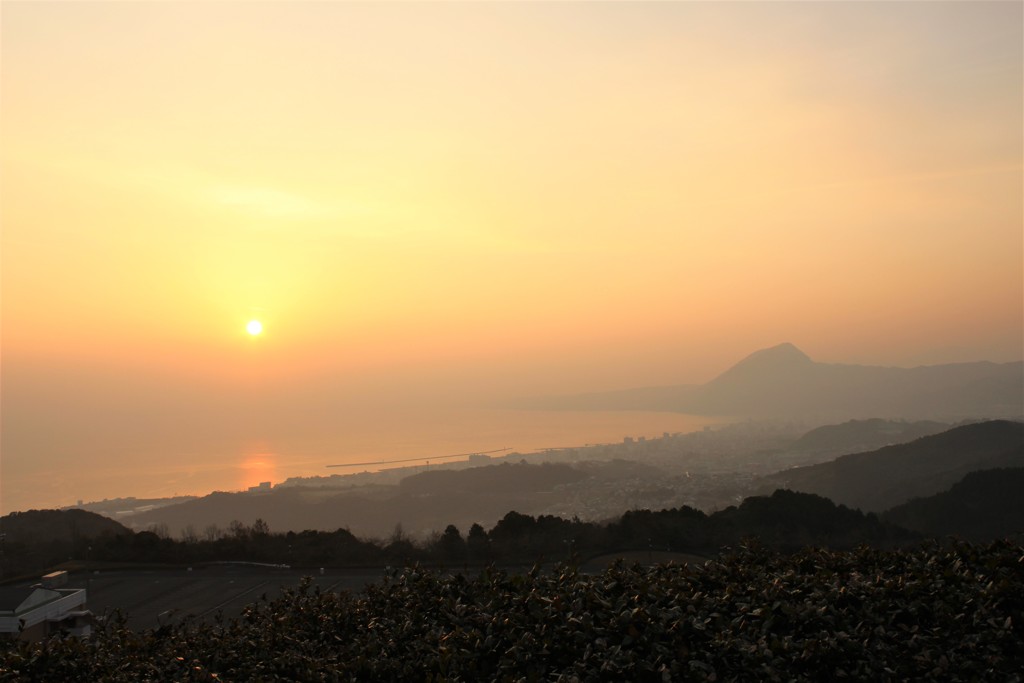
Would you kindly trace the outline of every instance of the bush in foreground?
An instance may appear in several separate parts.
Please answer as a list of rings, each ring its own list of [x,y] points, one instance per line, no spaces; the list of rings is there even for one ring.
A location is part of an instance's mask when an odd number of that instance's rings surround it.
[[[410,568],[393,574],[361,594],[321,593],[304,586],[275,601],[254,604],[238,619],[213,624],[184,623],[136,634],[114,620],[88,640],[56,639],[37,645],[11,645],[1,654],[0,678],[9,680],[116,681],[209,680],[396,681],[587,681],[906,680],[911,679],[1020,681],[1024,665],[1024,547],[1002,541],[988,546],[930,546],[908,551],[859,550],[840,552],[809,549],[787,557],[757,548],[744,548],[701,566],[615,566],[598,575],[584,575],[569,567],[518,575],[488,569],[473,579]]]

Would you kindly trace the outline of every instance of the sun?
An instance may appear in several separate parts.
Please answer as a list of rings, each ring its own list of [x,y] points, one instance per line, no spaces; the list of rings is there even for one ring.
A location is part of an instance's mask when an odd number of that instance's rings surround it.
[[[263,329],[262,323],[258,320],[252,320],[247,323],[246,328],[247,332],[252,336],[256,336],[262,333]]]

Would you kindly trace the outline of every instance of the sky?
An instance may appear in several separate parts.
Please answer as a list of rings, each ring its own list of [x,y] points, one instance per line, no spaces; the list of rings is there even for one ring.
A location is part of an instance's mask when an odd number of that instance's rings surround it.
[[[0,376],[0,511],[156,490],[164,469],[191,467],[187,488],[202,489],[204,467],[232,472],[262,453],[289,451],[274,476],[321,464],[342,431],[390,439],[406,419],[425,423],[430,409],[485,406],[503,398],[707,381],[756,349],[791,341],[817,361],[901,366],[979,360],[1016,361],[1024,354],[1024,6],[1019,2],[503,2],[5,2],[0,7],[0,260],[2,267],[2,372]],[[265,326],[258,337],[245,332],[253,318]]]

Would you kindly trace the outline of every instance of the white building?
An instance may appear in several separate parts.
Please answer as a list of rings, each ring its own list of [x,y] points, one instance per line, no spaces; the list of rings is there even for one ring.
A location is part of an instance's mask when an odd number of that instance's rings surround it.
[[[78,636],[90,635],[93,614],[86,609],[86,589],[54,587],[67,581],[66,571],[44,576],[44,583],[26,587],[0,587],[0,637],[20,637],[30,641],[40,640],[54,633],[63,632]]]

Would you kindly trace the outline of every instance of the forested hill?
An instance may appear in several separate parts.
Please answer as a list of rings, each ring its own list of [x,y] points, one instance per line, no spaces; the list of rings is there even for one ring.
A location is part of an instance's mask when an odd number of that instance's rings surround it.
[[[1024,423],[998,420],[961,426],[942,433],[864,453],[846,455],[826,463],[790,469],[763,478],[760,483],[763,492],[783,488],[821,495],[838,503],[868,511],[880,512],[918,497],[929,496],[946,490],[972,471],[1005,467],[1024,467]]]
[[[1024,468],[1001,468],[970,473],[949,490],[926,498],[914,499],[883,514],[884,519],[902,527],[933,537],[953,535],[970,540],[983,540],[1006,537],[1016,534],[1024,534]]]
[[[8,543],[56,542],[60,543],[99,538],[104,536],[131,535],[131,530],[114,520],[96,513],[77,509],[67,510],[33,510],[12,513],[0,518],[0,530],[5,536],[4,540]]]

